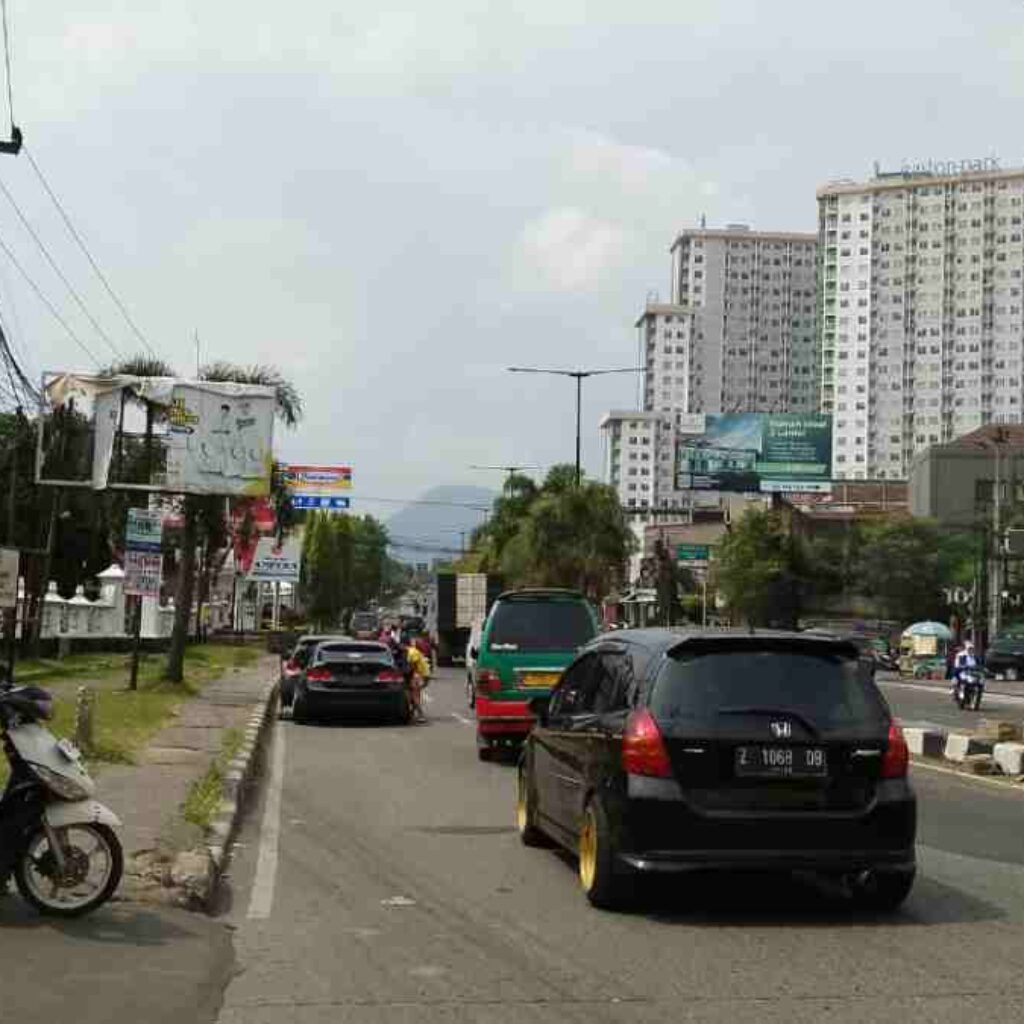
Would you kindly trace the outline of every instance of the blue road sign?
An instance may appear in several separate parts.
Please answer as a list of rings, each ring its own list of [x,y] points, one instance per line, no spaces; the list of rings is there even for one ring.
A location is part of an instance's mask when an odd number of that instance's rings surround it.
[[[308,509],[341,510],[349,508],[351,499],[347,497],[329,497],[313,495],[294,494],[292,498],[293,507],[297,509]]]

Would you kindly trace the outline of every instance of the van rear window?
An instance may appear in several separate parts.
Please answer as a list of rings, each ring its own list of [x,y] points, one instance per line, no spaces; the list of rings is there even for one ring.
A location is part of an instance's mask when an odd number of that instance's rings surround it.
[[[496,606],[488,638],[489,649],[493,651],[573,651],[593,638],[596,631],[592,616],[584,604],[568,601],[508,601]]]

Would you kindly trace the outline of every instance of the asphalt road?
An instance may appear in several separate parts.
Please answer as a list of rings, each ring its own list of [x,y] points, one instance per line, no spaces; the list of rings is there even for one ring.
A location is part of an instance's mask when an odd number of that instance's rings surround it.
[[[860,1022],[870,1019],[1018,1022],[1024,1002],[1024,794],[924,769],[914,769],[921,800],[920,879],[902,914],[888,920],[857,916],[812,885],[750,879],[691,882],[664,892],[631,914],[601,913],[588,907],[577,887],[572,860],[552,851],[523,849],[512,828],[512,766],[477,762],[459,674],[453,671],[431,685],[430,724],[412,728],[392,726],[305,727],[280,722],[268,760],[267,796],[240,837],[223,922],[233,930],[234,961],[214,956],[196,980],[212,988],[222,984],[221,1024],[319,1024],[323,1022],[637,1022]],[[897,692],[892,700],[928,710],[941,703],[933,694]]]
[[[930,723],[969,732],[983,719],[995,720],[1024,721],[1024,690],[1019,693],[992,691],[991,686],[1001,687],[1002,691],[1020,688],[1022,684],[992,683],[986,690],[980,712],[959,710],[951,698],[951,685],[941,680],[910,681],[893,676],[879,676],[878,681],[894,712],[906,724]]]

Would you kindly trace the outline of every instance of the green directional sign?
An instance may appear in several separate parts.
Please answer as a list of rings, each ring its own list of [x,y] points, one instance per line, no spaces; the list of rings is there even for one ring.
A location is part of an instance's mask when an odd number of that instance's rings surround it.
[[[709,560],[710,548],[708,545],[693,544],[680,544],[676,546],[676,555],[677,561],[707,562]]]

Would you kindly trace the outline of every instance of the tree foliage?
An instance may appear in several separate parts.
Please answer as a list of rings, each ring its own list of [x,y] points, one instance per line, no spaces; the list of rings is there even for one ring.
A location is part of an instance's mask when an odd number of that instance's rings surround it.
[[[500,574],[508,584],[577,587],[596,599],[607,593],[617,581],[634,542],[614,489],[586,479],[576,488],[574,466],[554,465],[540,488],[526,476],[511,476],[494,504],[489,521],[474,534],[474,546],[479,553],[480,570]]]
[[[940,559],[940,533],[935,523],[917,519],[905,519],[873,524],[864,529],[857,566],[859,583],[864,593],[872,595],[888,617],[904,622],[943,615],[942,586],[942,565]]]

